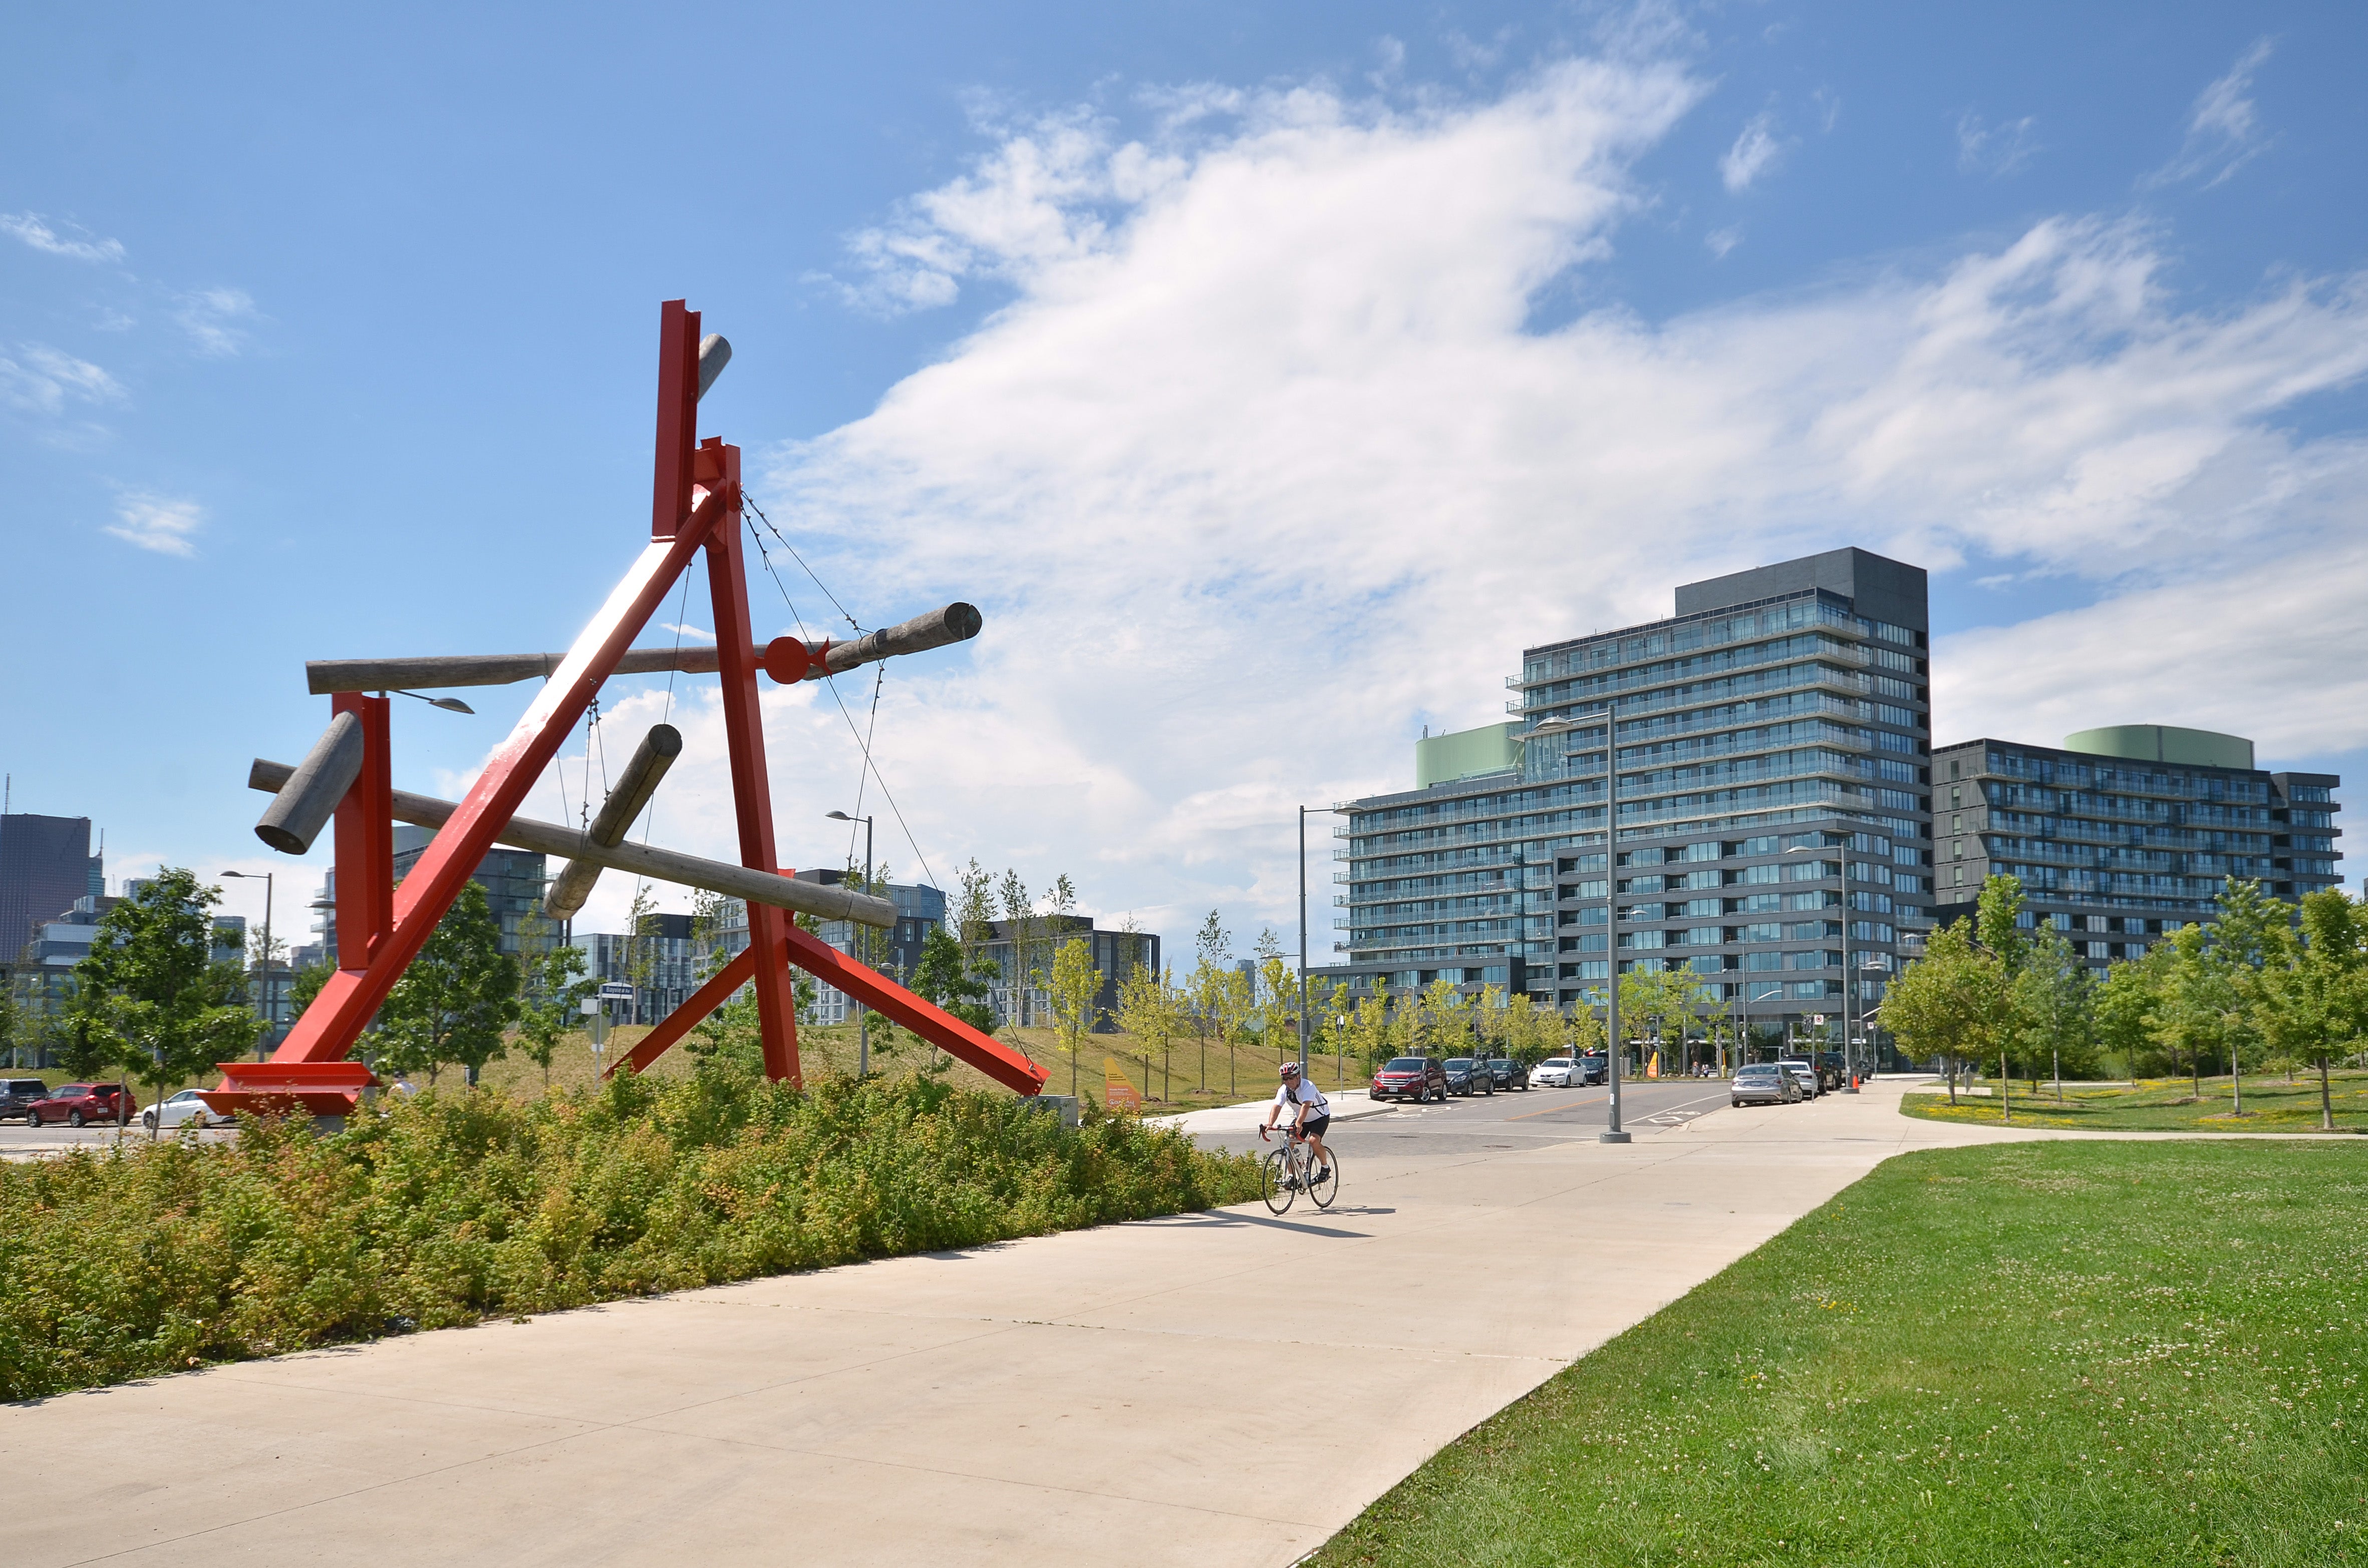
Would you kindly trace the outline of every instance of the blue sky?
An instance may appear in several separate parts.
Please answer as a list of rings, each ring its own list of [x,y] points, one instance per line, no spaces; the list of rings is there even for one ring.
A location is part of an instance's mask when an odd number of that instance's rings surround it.
[[[1674,582],[1851,541],[1933,567],[1940,730],[2046,741],[2094,722],[2176,722],[2254,734],[2271,765],[2357,772],[2368,758],[2363,541],[2368,15],[2356,6],[1555,6],[1317,5],[332,11],[85,6],[19,18],[0,97],[0,752],[17,809],[94,816],[119,875],[157,861],[262,870],[245,759],[299,756],[324,718],[300,673],[306,657],[563,647],[631,555],[646,479],[655,302],[685,295],[739,350],[702,426],[746,446],[765,506],[867,625],[962,596],[987,611],[979,643],[892,673],[881,698],[880,763],[916,841],[882,831],[892,864],[1008,863],[1178,939],[1212,905],[1240,932],[1292,919],[1292,807],[1405,784],[1414,733],[1493,719],[1521,645],[1666,612]],[[819,813],[855,803],[857,756],[837,709],[808,689],[768,699],[785,856],[837,862]],[[515,687],[464,719],[403,705],[397,783],[453,793],[525,700]],[[729,850],[711,709],[689,690],[670,709],[692,742],[653,824],[657,842]],[[619,682],[604,733],[627,747],[662,699]],[[581,798],[580,759],[538,791],[538,815]],[[791,623],[760,580],[759,625]]]

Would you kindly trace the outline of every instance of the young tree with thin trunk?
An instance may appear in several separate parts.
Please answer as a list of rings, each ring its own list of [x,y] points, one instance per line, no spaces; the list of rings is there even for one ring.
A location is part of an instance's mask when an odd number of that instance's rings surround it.
[[[1960,920],[1934,931],[1922,958],[1907,967],[1887,989],[1884,1014],[1891,1032],[1914,1053],[1940,1056],[1948,1066],[1951,1104],[1956,1104],[1955,1065],[1962,1061],[1984,1059],[1999,1049],[2017,1018],[2012,985],[1998,955],[1975,945],[1973,925]]]
[[[1072,1096],[1077,1095],[1078,1062],[1084,1038],[1095,1022],[1095,1001],[1104,983],[1103,974],[1093,963],[1090,946],[1084,937],[1072,937],[1057,949],[1049,972],[1040,972],[1038,977],[1053,1017],[1058,1048],[1069,1056],[1072,1068]]]
[[[461,1065],[473,1086],[484,1065],[506,1053],[505,1031],[518,1017],[519,970],[515,961],[500,951],[500,931],[481,884],[471,881],[438,924],[419,954],[396,983],[380,1014],[388,1059],[399,1070],[427,1071],[431,1084],[442,1064]]]
[[[2368,895],[2358,904],[2336,888],[2303,895],[2299,932],[2278,930],[2260,976],[2263,1032],[2284,1052],[2316,1065],[2321,1085],[2321,1131],[2333,1131],[2329,1063],[2340,1045],[2355,1040],[2368,1025]]]
[[[263,1024],[245,1005],[242,964],[212,960],[216,937],[211,912],[220,897],[219,890],[201,887],[188,869],[167,868],[99,918],[90,953],[74,966],[78,1000],[85,1016],[87,1039],[106,1051],[121,1072],[146,1079],[160,1102],[166,1088],[251,1050]],[[130,1098],[125,1082],[121,1103],[128,1119]]]
[[[1167,1089],[1166,1064],[1170,1040],[1180,1020],[1171,976],[1164,975],[1145,963],[1133,965],[1118,983],[1116,1021],[1119,1028],[1135,1039],[1145,1051],[1146,1067],[1154,1051],[1162,1061],[1163,1090]]]

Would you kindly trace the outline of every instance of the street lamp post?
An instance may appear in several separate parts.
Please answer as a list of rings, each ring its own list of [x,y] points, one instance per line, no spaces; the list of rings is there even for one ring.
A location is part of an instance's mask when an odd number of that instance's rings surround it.
[[[276,1001],[273,989],[274,958],[272,929],[272,910],[275,873],[261,873],[259,878],[267,882],[263,950],[263,1012],[266,1028],[264,1045],[258,1046],[258,1060],[262,1060],[263,1046],[268,1044],[279,1022]],[[222,876],[254,881],[259,875],[234,870],[223,871]]]
[[[1634,1140],[1622,1125],[1622,1072],[1624,1049],[1620,1022],[1620,961],[1618,958],[1617,744],[1617,699],[1605,702],[1606,824],[1607,878],[1612,896],[1610,906],[1613,918],[1607,923],[1609,992],[1607,1026],[1609,1113],[1608,1128],[1599,1141],[1622,1145]]]
[[[1850,855],[1849,836],[1846,833],[1838,849],[1840,858],[1843,903],[1841,965],[1844,982],[1841,1018],[1841,1032],[1845,1067],[1844,1093],[1858,1094],[1851,1039],[1851,993],[1856,982],[1850,962],[1850,939],[1852,908],[1850,902],[1848,870]],[[1822,847],[1796,846],[1785,853],[1819,853]]]
[[[836,810],[825,814],[827,820],[863,824],[865,834],[864,881],[866,893],[871,892],[873,818],[870,815],[856,816]],[[870,1010],[860,1002],[855,1002],[859,1011],[859,1079],[868,1076],[868,1028]],[[856,940],[850,925],[850,946]]]

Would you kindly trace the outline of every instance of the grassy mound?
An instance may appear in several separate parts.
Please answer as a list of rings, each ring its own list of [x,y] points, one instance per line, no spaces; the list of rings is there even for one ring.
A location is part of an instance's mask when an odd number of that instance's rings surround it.
[[[918,1074],[893,1083],[828,1080],[802,1093],[720,1065],[667,1083],[622,1077],[599,1089],[521,1102],[484,1089],[432,1092],[324,1139],[303,1125],[250,1125],[235,1143],[169,1142],[0,1167],[0,1399],[19,1399],[230,1359],[864,1259],[984,1243],[1245,1200],[1257,1191],[1250,1160],[1199,1151],[1184,1136],[1094,1114],[1076,1131],[1003,1093],[958,1088]]]
[[[1319,1564],[1881,1564],[1896,1568],[2368,1563],[2368,1148],[2350,1142],[2056,1142],[1921,1153],[1893,1160],[1747,1258],[1581,1361],[1437,1455],[1313,1558]]]

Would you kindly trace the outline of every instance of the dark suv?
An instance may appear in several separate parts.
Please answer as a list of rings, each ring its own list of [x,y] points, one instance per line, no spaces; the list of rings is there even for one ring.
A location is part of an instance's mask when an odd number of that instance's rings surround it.
[[[1528,1072],[1517,1062],[1504,1058],[1489,1059],[1486,1064],[1494,1088],[1501,1090],[1515,1090],[1526,1092],[1530,1087]]]
[[[0,1079],[0,1121],[21,1119],[31,1124],[33,1120],[29,1108],[33,1101],[45,1097],[49,1092],[46,1084],[39,1078]]]
[[[1475,1094],[1494,1095],[1495,1084],[1485,1059],[1450,1058],[1443,1062],[1450,1093],[1469,1096]]]
[[[1449,1095],[1447,1074],[1441,1062],[1436,1058],[1408,1056],[1394,1059],[1374,1074],[1371,1088],[1371,1098],[1422,1101],[1435,1098],[1443,1102]]]

